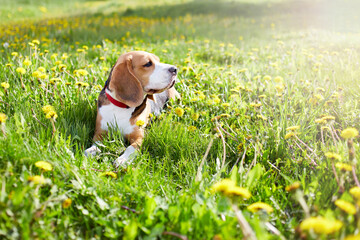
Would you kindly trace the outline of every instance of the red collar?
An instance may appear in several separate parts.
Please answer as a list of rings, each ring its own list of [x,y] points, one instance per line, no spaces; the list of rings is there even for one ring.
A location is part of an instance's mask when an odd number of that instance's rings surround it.
[[[118,107],[123,108],[128,108],[130,107],[125,104],[117,100],[112,97],[105,91],[106,96],[111,103]]]

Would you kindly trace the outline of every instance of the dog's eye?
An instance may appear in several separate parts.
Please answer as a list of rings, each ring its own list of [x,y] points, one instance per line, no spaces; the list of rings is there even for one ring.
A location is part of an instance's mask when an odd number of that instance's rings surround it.
[[[148,67],[152,66],[152,62],[150,61],[144,65],[142,66],[144,67]]]

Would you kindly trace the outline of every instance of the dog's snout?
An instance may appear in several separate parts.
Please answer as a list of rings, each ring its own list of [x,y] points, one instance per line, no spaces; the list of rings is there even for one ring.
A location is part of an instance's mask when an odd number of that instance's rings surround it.
[[[168,69],[168,70],[171,74],[176,75],[177,73],[177,68],[173,66]]]

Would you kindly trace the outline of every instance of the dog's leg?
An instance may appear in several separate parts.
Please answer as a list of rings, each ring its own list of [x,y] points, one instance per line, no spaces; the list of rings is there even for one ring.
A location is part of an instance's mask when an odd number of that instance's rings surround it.
[[[127,147],[123,154],[116,159],[113,163],[114,167],[116,168],[121,167],[125,167],[129,164],[134,160],[138,153],[138,149],[139,149],[142,143],[144,135],[144,133],[143,129],[137,128],[134,132],[125,136],[126,139],[130,142],[130,146]]]

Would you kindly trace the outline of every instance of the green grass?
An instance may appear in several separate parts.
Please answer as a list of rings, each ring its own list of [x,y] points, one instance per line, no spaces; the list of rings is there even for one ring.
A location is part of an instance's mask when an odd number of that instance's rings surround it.
[[[360,128],[359,46],[358,2],[352,1],[157,1],[144,7],[139,0],[129,4],[124,1],[79,1],[75,2],[5,1],[0,19],[6,22],[0,26],[0,79],[11,86],[6,90],[0,86],[0,112],[8,117],[0,126],[0,237],[7,239],[113,239],[175,239],[174,232],[190,239],[242,239],[244,235],[233,209],[235,203],[259,239],[297,239],[306,236],[310,239],[343,239],[350,234],[358,234],[360,213],[357,201],[348,191],[356,185],[352,172],[336,169],[338,183],[335,178],[331,160],[324,155],[328,152],[339,153],[344,163],[353,164],[359,176],[360,167],[351,157],[346,140],[340,138],[341,131],[348,127]],[[179,66],[179,74],[176,88],[182,96],[181,100],[171,102],[160,117],[149,126],[140,154],[129,168],[116,172],[117,179],[103,175],[113,170],[112,163],[126,147],[119,133],[115,131],[103,142],[102,153],[94,158],[84,158],[83,151],[91,145],[95,126],[96,100],[112,66],[120,54],[133,50],[144,50],[158,55],[161,61]],[[300,229],[299,224],[310,216],[322,216],[329,221],[339,220],[344,224],[333,233],[323,234]],[[211,186],[225,178],[231,178],[237,185],[248,189],[253,195],[247,200],[234,199],[211,191]],[[253,214],[246,206],[259,201],[272,205],[274,212],[267,214],[263,210]],[[336,199],[343,199],[358,207],[355,214],[348,214],[334,204]],[[46,105],[52,105],[58,116],[53,126],[41,109]],[[38,160],[52,163],[53,170],[44,172],[34,165]],[[293,192],[286,192],[285,187],[298,181],[302,187]],[[42,185],[28,179],[40,174],[46,179]],[[295,137],[287,138],[290,126],[299,126]],[[45,68],[43,78],[32,75],[40,66]],[[352,143],[355,149],[355,158],[359,157],[359,143],[356,137]],[[335,117],[321,125],[316,121],[325,116]],[[35,10],[44,5],[49,11],[44,15]],[[74,73],[80,68],[89,72],[85,77]],[[34,14],[15,13],[19,7]],[[68,208],[62,206],[67,198],[73,201]],[[174,112],[178,107],[185,111],[182,117]],[[28,44],[35,39],[40,41],[36,48]],[[15,70],[21,66],[27,71],[22,75]],[[83,87],[76,86],[76,82],[89,83]],[[60,71],[59,64],[65,64],[66,70]],[[29,59],[32,65],[24,65],[24,59]],[[3,12],[14,14],[8,19]],[[203,158],[209,146],[209,154]],[[276,230],[268,230],[271,224]]]

